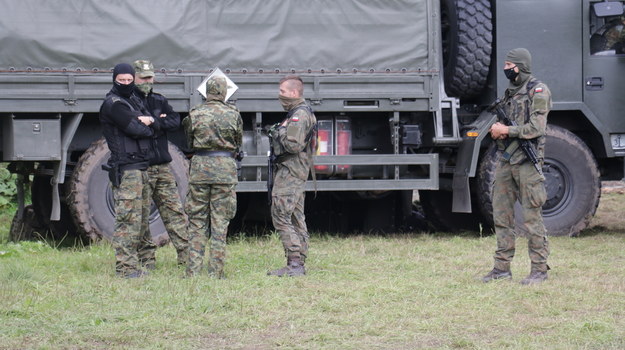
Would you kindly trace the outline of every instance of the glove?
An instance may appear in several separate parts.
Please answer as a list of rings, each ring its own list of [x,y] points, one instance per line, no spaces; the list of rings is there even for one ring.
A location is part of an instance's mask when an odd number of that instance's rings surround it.
[[[273,138],[274,137],[278,135],[278,131],[280,127],[281,127],[279,123],[277,123],[270,126],[266,126],[266,129],[269,136]]]

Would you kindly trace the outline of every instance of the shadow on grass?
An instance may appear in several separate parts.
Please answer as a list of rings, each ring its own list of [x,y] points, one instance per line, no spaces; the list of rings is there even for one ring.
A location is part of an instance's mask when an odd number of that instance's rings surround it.
[[[578,236],[574,236],[574,238],[578,238],[582,239],[586,237],[591,237],[600,235],[613,236],[620,236],[625,235],[625,228],[611,229],[600,225],[598,225],[591,228],[583,230]]]

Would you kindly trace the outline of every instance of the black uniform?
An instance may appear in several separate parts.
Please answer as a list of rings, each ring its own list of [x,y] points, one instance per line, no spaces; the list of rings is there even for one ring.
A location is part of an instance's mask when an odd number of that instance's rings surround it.
[[[152,241],[149,229],[150,187],[148,181],[147,169],[150,161],[154,154],[153,138],[155,134],[155,129],[142,123],[138,116],[149,116],[138,97],[133,95],[133,84],[124,85],[115,81],[117,74],[133,74],[134,70],[128,64],[118,64],[114,70],[114,85],[100,108],[100,121],[111,155],[108,161],[109,173],[113,185],[116,219],[112,243],[115,250],[116,262],[116,275],[124,277],[141,277],[144,273],[141,265],[152,264],[156,247]]]

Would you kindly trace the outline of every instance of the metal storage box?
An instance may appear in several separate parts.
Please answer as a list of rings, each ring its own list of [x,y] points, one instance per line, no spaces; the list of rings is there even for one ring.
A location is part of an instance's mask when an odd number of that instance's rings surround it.
[[[61,160],[61,123],[60,119],[17,119],[12,115],[7,117],[3,118],[3,161],[30,160],[36,161]]]

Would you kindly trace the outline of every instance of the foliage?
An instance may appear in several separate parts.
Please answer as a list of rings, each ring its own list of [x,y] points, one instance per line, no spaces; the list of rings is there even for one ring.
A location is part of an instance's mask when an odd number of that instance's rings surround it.
[[[33,242],[27,241],[23,241],[25,242],[0,244],[0,258],[4,258],[12,256],[19,256],[25,254],[32,254],[44,252],[52,249],[49,245],[44,242],[39,241]]]
[[[0,209],[4,209],[11,206],[15,201],[17,192],[15,180],[17,175],[10,173],[6,167],[6,163],[2,163],[0,167]]]

